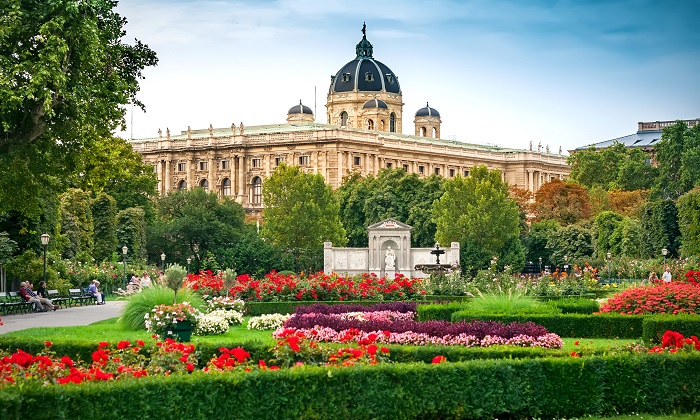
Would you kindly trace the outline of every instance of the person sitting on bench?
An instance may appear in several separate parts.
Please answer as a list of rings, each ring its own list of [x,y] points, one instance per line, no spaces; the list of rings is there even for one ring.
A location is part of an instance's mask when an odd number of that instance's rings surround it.
[[[100,305],[105,304],[104,298],[104,294],[99,291],[98,287],[100,283],[96,280],[93,280],[90,285],[88,289],[88,293],[92,296],[94,296],[97,300],[97,304]]]

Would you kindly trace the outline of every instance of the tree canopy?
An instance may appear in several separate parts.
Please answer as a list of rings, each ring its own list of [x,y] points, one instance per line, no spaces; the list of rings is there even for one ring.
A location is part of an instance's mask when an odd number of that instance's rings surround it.
[[[659,175],[652,190],[652,196],[655,198],[675,200],[694,187],[700,185],[700,123],[691,128],[683,121],[678,121],[674,125],[667,127],[663,131],[661,140],[656,146],[656,157]]]
[[[519,270],[524,264],[524,255],[519,238],[520,231],[518,206],[510,196],[507,184],[503,182],[501,173],[497,170],[489,170],[484,166],[475,166],[467,177],[458,176],[444,182],[444,194],[434,203],[433,212],[437,228],[436,239],[443,244],[448,244],[454,241],[460,242],[462,265],[464,269],[471,271],[487,267],[492,256],[498,256],[500,263],[513,266]]]
[[[340,208],[330,186],[326,184],[321,174],[306,174],[298,167],[281,164],[263,185],[263,196],[265,204],[263,215],[264,222],[261,231],[261,236],[275,246],[294,251],[295,255],[300,252],[321,251],[324,241],[330,241],[339,246],[346,245],[345,231],[340,220]]]
[[[586,150],[579,151],[569,156],[567,160],[571,167],[571,173],[570,178],[586,188],[601,188],[605,190],[617,189],[626,190],[649,189],[655,180],[657,170],[650,164],[648,155],[642,149],[626,148],[624,144],[616,141],[610,147],[599,149],[592,147]]]
[[[0,211],[14,209],[26,214],[38,212],[38,204],[35,198],[42,189],[60,187],[57,179],[73,173],[78,166],[83,152],[97,139],[110,137],[114,129],[124,122],[125,104],[143,105],[136,99],[143,68],[157,64],[156,54],[138,40],[132,45],[123,43],[125,20],[114,11],[116,0],[5,0],[0,7],[0,178],[4,179],[0,187]]]
[[[547,220],[552,220],[556,221],[562,225],[572,224],[582,220],[588,219],[591,215],[591,204],[589,200],[588,192],[580,184],[573,182],[565,182],[558,179],[554,179],[541,186],[535,195],[535,201],[533,205],[533,211],[538,221]]]

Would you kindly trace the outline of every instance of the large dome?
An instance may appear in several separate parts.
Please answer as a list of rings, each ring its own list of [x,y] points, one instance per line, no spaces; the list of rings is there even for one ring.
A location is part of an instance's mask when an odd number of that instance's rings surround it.
[[[330,93],[341,92],[359,91],[372,92],[384,92],[400,94],[401,92],[397,76],[387,66],[373,58],[373,49],[372,45],[366,38],[365,28],[363,26],[363,37],[356,47],[356,58],[343,66],[332,78]]]

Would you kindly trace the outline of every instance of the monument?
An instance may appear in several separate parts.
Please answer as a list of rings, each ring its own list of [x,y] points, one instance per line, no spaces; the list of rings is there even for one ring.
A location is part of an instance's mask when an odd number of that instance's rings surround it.
[[[333,247],[331,242],[324,242],[324,274],[337,273],[343,275],[350,275],[366,273],[373,273],[381,277],[392,277],[398,274],[413,278],[424,278],[430,275],[416,267],[434,264],[435,259],[434,248],[411,248],[411,226],[390,218],[375,224],[368,226],[368,248]],[[460,260],[460,247],[458,242],[453,242],[448,250],[439,250],[444,253],[444,260],[443,265],[458,265]]]

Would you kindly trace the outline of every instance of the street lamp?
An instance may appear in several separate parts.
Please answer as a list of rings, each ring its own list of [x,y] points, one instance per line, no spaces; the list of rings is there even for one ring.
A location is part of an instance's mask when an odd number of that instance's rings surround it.
[[[668,253],[668,250],[665,248],[662,249],[662,254],[664,258],[664,271],[666,267],[666,257]]]
[[[568,277],[568,267],[569,269],[568,262],[568,257],[566,254],[564,257],[565,264],[564,265],[564,269]]]
[[[190,272],[190,264],[192,259],[190,258],[192,257],[189,257],[186,259],[187,263],[187,274],[191,273]]]
[[[542,257],[539,257],[539,270],[541,276],[542,273]]]
[[[46,260],[47,246],[49,242],[51,236],[46,233],[45,233],[40,236],[42,245],[43,245],[44,251],[44,258],[43,277],[43,281],[46,282],[46,268],[47,264]]]
[[[161,271],[164,271],[164,263],[166,258],[166,254],[163,253],[165,252],[161,253],[160,257],[161,257],[162,264],[161,269]]]
[[[126,287],[126,282],[127,284],[126,275],[127,277],[126,270],[126,257],[128,252],[128,248],[126,244],[122,247],[123,259],[124,275],[123,286],[125,289]]]
[[[610,263],[611,257],[611,253],[609,252],[605,255],[607,256],[608,274],[608,282],[610,282],[611,278]]]

